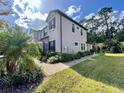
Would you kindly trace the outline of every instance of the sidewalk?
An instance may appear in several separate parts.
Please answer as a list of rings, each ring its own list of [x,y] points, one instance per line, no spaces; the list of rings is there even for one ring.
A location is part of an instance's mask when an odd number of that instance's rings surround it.
[[[73,66],[82,62],[83,61],[84,61],[92,57],[96,56],[97,55],[92,55],[90,56],[84,57],[80,59],[68,62],[64,63],[48,64],[46,63],[40,63],[40,64],[37,62],[39,66],[41,66],[42,69],[46,76],[47,77],[48,77],[56,73],[65,69]]]

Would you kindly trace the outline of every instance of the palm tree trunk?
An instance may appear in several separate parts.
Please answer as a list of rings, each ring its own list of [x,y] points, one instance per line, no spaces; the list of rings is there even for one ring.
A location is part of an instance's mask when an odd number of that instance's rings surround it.
[[[10,73],[10,61],[7,60],[6,63],[6,67],[7,73]]]
[[[16,66],[15,62],[16,64],[15,58],[12,58],[11,56],[11,60],[7,60],[6,63],[6,67],[7,73],[12,73],[16,70]],[[8,57],[8,59],[9,59],[9,58]]]

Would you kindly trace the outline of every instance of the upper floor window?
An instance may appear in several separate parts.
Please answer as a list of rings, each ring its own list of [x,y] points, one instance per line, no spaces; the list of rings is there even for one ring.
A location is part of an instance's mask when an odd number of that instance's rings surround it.
[[[54,27],[55,29],[55,17],[50,21],[49,22],[49,30],[53,29]]]
[[[79,27],[77,26],[78,31],[79,29]]]
[[[75,46],[78,46],[78,42],[75,42]]]
[[[83,30],[81,28],[81,37],[83,34]]]
[[[48,33],[47,28],[46,26],[43,30],[43,36],[46,36]]]
[[[76,25],[72,24],[72,32],[75,32],[75,26]]]

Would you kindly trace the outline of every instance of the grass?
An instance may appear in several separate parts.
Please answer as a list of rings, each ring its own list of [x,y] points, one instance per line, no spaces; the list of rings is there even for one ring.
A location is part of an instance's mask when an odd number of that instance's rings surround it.
[[[124,58],[122,57],[110,57],[102,55],[103,56],[99,55],[99,56],[92,58],[81,63],[72,67],[73,68],[66,69],[54,75],[51,79],[44,83],[38,86],[33,92],[34,93],[124,93],[123,88],[124,90]]]
[[[120,53],[116,54],[107,53],[104,55],[109,56],[113,56],[124,57],[124,54]]]

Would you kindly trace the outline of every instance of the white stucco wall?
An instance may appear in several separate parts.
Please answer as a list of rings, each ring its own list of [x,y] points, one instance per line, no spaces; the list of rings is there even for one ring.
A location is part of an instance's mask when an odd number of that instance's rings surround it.
[[[60,52],[60,19],[59,21],[60,17],[58,13],[51,13],[51,15],[49,15],[47,23],[49,23],[49,21],[55,17],[55,29],[54,29],[49,30],[48,28],[48,31],[49,41],[51,41],[55,40],[55,48],[56,52]]]
[[[85,44],[85,48],[87,51],[87,47],[86,43],[87,39],[86,31],[82,28],[76,24],[69,20],[63,16],[62,17],[62,52],[65,53],[74,53],[80,51],[81,51],[81,43],[84,43]],[[49,21],[55,17],[56,21],[55,24],[56,22],[56,28],[51,30],[48,29],[48,33],[49,39],[48,41],[52,41],[55,40],[55,44],[56,44],[55,46],[56,52],[61,52],[61,47],[60,32],[60,17],[61,15],[57,13],[53,12],[54,13],[51,13],[47,19],[47,23],[49,23]],[[76,25],[75,26],[75,32],[72,32],[72,24]],[[83,30],[83,34],[81,37],[81,28]],[[75,46],[75,42],[78,42],[78,46]],[[42,36],[43,38],[43,34],[42,32]],[[79,29],[76,28],[79,27]]]
[[[84,29],[71,21],[64,17],[62,17],[62,37],[63,35],[62,40],[62,48],[63,52],[71,53],[75,52],[73,53],[80,51],[81,51],[81,43],[87,44],[86,43],[87,39],[86,32]],[[72,24],[76,25],[75,26],[75,32],[72,32]],[[81,28],[83,30],[83,34],[81,37]],[[75,46],[75,42],[78,42],[78,46]],[[79,29],[77,29],[78,26]]]

